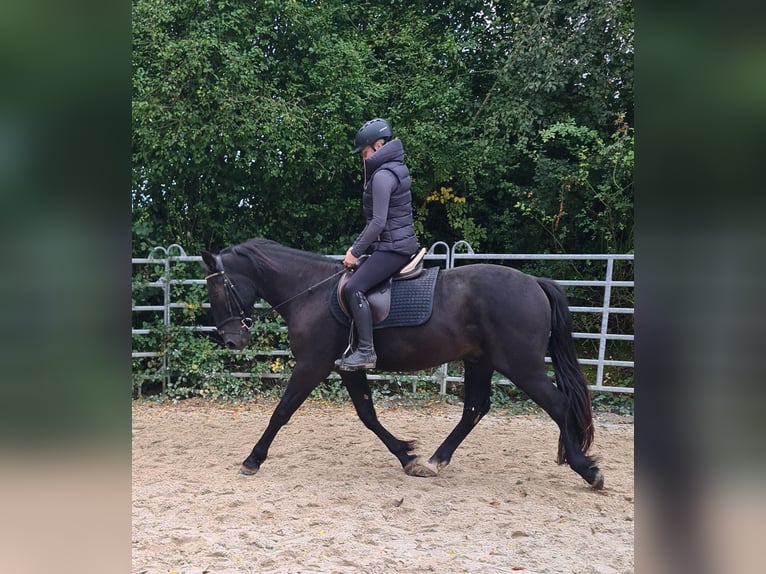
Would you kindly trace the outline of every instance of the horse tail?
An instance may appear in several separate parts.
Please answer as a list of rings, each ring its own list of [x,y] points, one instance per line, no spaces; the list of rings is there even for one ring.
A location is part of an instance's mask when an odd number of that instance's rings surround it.
[[[570,411],[574,416],[579,440],[583,454],[587,453],[593,442],[594,432],[592,413],[591,397],[584,374],[578,362],[572,335],[572,320],[566,296],[562,288],[552,280],[544,278],[537,278],[538,283],[548,297],[552,312],[549,346],[557,387],[568,399]],[[562,437],[560,437],[557,460],[560,465],[567,461]]]

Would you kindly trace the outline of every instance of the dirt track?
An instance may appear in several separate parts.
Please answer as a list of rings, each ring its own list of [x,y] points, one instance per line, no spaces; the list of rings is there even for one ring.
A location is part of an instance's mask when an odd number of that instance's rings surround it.
[[[597,416],[595,445],[591,453],[598,457],[606,479],[604,491],[594,491],[568,467],[555,464],[558,431],[546,415],[489,414],[457,450],[451,464],[433,479],[407,477],[398,462],[357,418],[352,407],[306,403],[277,437],[259,474],[246,478],[237,470],[266,425],[274,403],[226,406],[190,400],[177,405],[140,402],[133,406],[133,573],[161,574],[302,573],[417,573],[424,572],[633,573],[633,424],[618,416]],[[440,404],[415,408],[377,408],[381,421],[397,438],[418,440],[417,454],[429,456],[459,420],[461,406]]]

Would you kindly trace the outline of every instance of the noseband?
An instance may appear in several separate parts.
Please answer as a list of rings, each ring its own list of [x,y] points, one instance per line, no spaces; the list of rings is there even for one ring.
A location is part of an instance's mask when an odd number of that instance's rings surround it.
[[[235,321],[239,321],[241,329],[238,331],[229,331],[227,332],[237,334],[243,329],[247,331],[251,330],[253,326],[253,319],[246,315],[243,302],[233,283],[226,274],[224,270],[205,276],[206,281],[219,276],[223,278],[227,309],[229,317],[217,325],[216,329],[221,336],[227,333],[225,326]]]

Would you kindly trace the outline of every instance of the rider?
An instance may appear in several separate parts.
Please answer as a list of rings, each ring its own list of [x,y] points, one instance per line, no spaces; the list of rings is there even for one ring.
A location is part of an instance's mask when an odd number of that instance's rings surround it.
[[[364,294],[371,288],[392,276],[403,267],[418,250],[419,245],[415,235],[412,210],[409,170],[404,163],[404,149],[400,139],[394,138],[390,124],[385,119],[375,118],[363,124],[355,136],[353,154],[361,153],[364,165],[365,178],[362,199],[362,205],[367,224],[347,252],[342,264],[352,268],[362,255],[371,250],[369,257],[362,261],[343,288],[343,296],[351,313],[356,334],[356,349],[350,355],[334,361],[341,371],[354,371],[374,368],[377,358],[373,345],[371,310]]]

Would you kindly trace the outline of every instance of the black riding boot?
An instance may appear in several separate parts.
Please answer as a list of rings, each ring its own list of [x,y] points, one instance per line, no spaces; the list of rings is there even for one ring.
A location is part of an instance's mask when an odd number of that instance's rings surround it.
[[[355,371],[375,368],[377,357],[373,345],[373,339],[372,316],[368,301],[361,291],[353,293],[350,309],[356,333],[356,348],[350,356],[343,357],[335,362],[336,366],[342,371]]]

